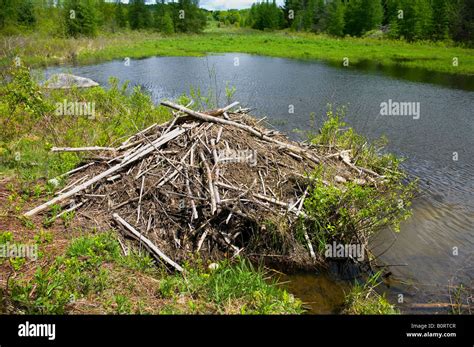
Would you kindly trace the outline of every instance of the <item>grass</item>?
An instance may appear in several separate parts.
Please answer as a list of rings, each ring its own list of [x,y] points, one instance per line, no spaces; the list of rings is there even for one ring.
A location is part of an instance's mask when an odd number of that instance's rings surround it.
[[[377,273],[369,278],[365,284],[356,283],[346,297],[345,308],[343,312],[344,314],[363,315],[377,315],[398,314],[400,313],[393,305],[389,303],[385,296],[377,293],[375,289],[380,283],[378,281],[381,273]]]
[[[283,31],[271,32],[263,32],[246,29],[212,29],[202,34],[196,35],[181,34],[166,36],[151,32],[125,32],[113,34],[103,34],[96,38],[69,39],[45,37],[39,34],[19,37],[3,37],[5,47],[10,47],[0,57],[0,64],[8,65],[14,57],[18,56],[27,64],[35,67],[69,63],[90,64],[114,59],[139,58],[154,56],[201,56],[211,53],[224,53],[233,52],[254,54],[267,56],[311,60],[322,60],[341,65],[346,56],[352,65],[368,60],[386,66],[400,66],[444,73],[470,75],[474,74],[474,56],[471,49],[462,48],[446,43],[419,42],[411,43],[397,40],[366,38],[335,38],[324,35]],[[453,66],[453,57],[458,57],[459,65]]]
[[[33,182],[41,178],[50,179],[77,166],[83,158],[82,154],[72,153],[51,154],[50,147],[57,146],[114,145],[142,129],[154,123],[162,123],[170,118],[170,112],[161,107],[156,107],[152,102],[150,96],[137,87],[132,90],[127,89],[127,84],[120,85],[116,79],[110,79],[110,89],[99,88],[60,90],[45,92],[34,82],[26,68],[12,68],[10,82],[0,86],[0,113],[8,116],[0,117],[0,126],[5,130],[0,140],[0,175],[16,176],[20,181]],[[85,116],[64,116],[55,112],[57,103],[61,103],[65,100],[72,102],[90,102],[95,104],[95,118]],[[31,188],[31,195],[39,196],[46,191],[52,192],[54,187],[37,185]]]
[[[217,270],[209,270],[202,264],[198,263],[187,267],[184,274],[169,275],[164,268],[157,266],[149,256],[133,252],[129,255],[123,256],[118,242],[112,233],[99,233],[80,237],[72,240],[65,254],[57,258],[49,268],[38,267],[33,278],[14,277],[9,284],[10,292],[7,300],[10,313],[37,314],[99,313],[114,314],[237,314],[295,314],[302,313],[301,302],[279,287],[276,282],[266,280],[262,269],[256,269],[242,258],[233,263],[225,261],[218,263]]]

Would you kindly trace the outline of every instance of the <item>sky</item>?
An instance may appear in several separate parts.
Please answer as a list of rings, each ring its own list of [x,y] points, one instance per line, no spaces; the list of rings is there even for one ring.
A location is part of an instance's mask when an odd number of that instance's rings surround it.
[[[200,0],[200,7],[211,10],[239,9],[248,8],[257,0]],[[277,5],[282,5],[284,0],[277,0]]]
[[[239,9],[250,8],[253,3],[258,1],[256,0],[200,0],[200,7],[210,10],[218,10],[235,9]],[[283,5],[284,0],[275,0],[279,6]],[[155,3],[155,0],[144,0],[148,3]],[[128,0],[121,0],[125,3],[128,3]]]

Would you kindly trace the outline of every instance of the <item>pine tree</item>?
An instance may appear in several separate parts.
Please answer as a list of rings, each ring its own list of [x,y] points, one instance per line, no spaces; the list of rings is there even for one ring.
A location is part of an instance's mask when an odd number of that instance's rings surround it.
[[[116,23],[119,28],[125,28],[127,25],[127,20],[125,10],[125,6],[120,0],[116,0],[118,1],[115,4],[115,19]]]
[[[34,6],[32,1],[30,0],[21,0],[18,5],[17,10],[17,20],[19,24],[31,27],[35,25],[36,21],[36,18],[34,12]]]
[[[328,5],[327,10],[327,19],[326,17],[327,22],[326,29],[329,34],[337,36],[344,36],[345,18],[345,10],[344,3],[340,0],[334,0]]]
[[[359,36],[367,32],[376,28],[381,25],[383,18],[383,8],[380,0],[352,0],[348,3],[345,17],[346,23],[346,33],[355,36]]]
[[[432,0],[433,18],[433,38],[441,40],[448,39],[449,37],[449,33],[450,21],[452,17],[449,2],[452,0]]]
[[[410,41],[429,38],[432,32],[432,9],[429,0],[402,0],[403,18],[400,22],[400,34]]]
[[[129,11],[129,23],[132,30],[149,28],[151,25],[151,15],[149,9],[146,5],[144,0],[130,0]]]
[[[97,15],[92,0],[65,0],[64,9],[66,29],[66,34],[69,36],[76,37],[81,35],[90,36],[94,36],[97,31]]]

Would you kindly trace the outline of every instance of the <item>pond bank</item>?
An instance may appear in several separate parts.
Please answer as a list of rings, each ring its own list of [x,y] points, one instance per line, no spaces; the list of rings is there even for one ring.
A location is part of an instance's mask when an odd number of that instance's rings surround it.
[[[400,41],[365,38],[334,38],[322,35],[288,32],[260,32],[248,30],[237,31],[204,33],[199,35],[181,35],[164,36],[150,32],[130,32],[102,35],[95,38],[68,39],[45,37],[35,35],[19,37],[1,37],[8,48],[0,58],[1,65],[7,65],[14,57],[19,56],[26,64],[36,67],[63,64],[90,64],[117,59],[140,58],[155,56],[202,56],[211,53],[220,53],[237,52],[276,57],[326,61],[341,65],[346,57],[349,66],[360,64],[367,60],[387,67],[399,66],[455,75],[474,75],[474,60],[472,50],[448,45],[443,43],[409,43]]]

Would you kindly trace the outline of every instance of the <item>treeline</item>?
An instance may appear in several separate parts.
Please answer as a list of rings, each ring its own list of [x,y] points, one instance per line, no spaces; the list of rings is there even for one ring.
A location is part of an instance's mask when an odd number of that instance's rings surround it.
[[[337,36],[361,36],[371,34],[376,35],[376,30],[393,38],[404,38],[409,41],[420,40],[439,40],[452,39],[458,41],[468,41],[472,42],[474,34],[474,0],[285,0],[283,7],[278,7],[274,0],[267,0],[253,4],[246,24],[255,29],[279,29],[290,28],[297,31],[307,31],[321,33],[326,33]]]
[[[113,32],[125,29],[137,30],[142,29],[152,29],[168,34],[176,32],[191,32],[196,33],[202,31],[206,25],[206,12],[199,8],[199,0],[180,0],[168,3],[163,0],[159,1],[152,5],[145,4],[145,0],[131,0],[126,5],[120,1],[90,0],[0,0],[0,30],[5,34],[14,34],[19,33],[23,30],[36,30],[45,31],[50,34],[65,35],[70,37],[87,36],[95,36],[99,30]]]

